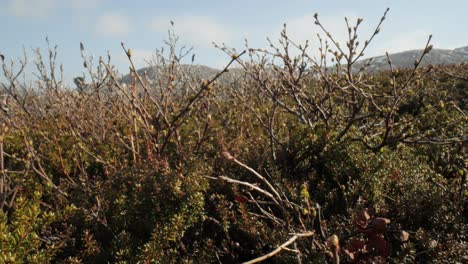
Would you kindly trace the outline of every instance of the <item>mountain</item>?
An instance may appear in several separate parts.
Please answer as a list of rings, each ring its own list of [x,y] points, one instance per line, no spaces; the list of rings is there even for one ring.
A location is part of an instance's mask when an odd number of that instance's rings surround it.
[[[215,75],[221,71],[221,70],[213,68],[203,65],[191,65],[185,64],[181,66],[182,71],[188,75],[186,77],[200,80],[204,79],[208,80],[212,79]],[[231,83],[241,76],[242,70],[238,68],[230,68],[228,72],[224,74],[218,79],[218,83],[222,83],[226,84]],[[141,76],[147,75],[150,80],[156,80],[157,73],[160,69],[157,67],[145,67],[136,71]],[[122,77],[121,81],[128,84],[131,82],[131,78],[129,74]]]
[[[420,66],[424,67],[430,64],[437,65],[443,65],[463,63],[468,63],[468,46],[461,47],[452,50],[446,49],[432,49],[423,59]],[[394,67],[399,68],[413,68],[415,60],[420,58],[421,54],[423,53],[423,49],[418,50],[413,50],[390,54],[390,58]],[[388,64],[386,54],[381,56],[374,57],[367,59],[359,60],[354,66],[356,70],[360,68],[371,58],[371,63],[367,70],[372,71],[378,71],[390,69]]]
[[[437,65],[443,65],[463,63],[468,63],[468,46],[461,47],[452,50],[446,49],[432,49],[424,58],[420,66],[424,67],[430,64]],[[418,50],[412,50],[391,54],[389,55],[395,68],[412,68],[416,59],[419,59],[423,51],[422,49]],[[192,77],[199,80],[204,79],[208,80],[214,77],[220,70],[203,65],[190,65],[186,64],[181,66],[183,71]],[[355,70],[358,70],[371,58],[370,66],[367,68],[369,72],[388,70],[389,68],[386,55],[382,55],[358,61],[353,66]],[[219,83],[230,84],[242,77],[242,69],[236,68],[231,68],[228,72],[222,75],[218,80]],[[158,67],[145,67],[136,71],[142,76],[146,73],[150,80],[154,80],[156,75],[155,73],[159,70]],[[130,83],[131,81],[130,75],[127,74],[121,79],[123,83]]]

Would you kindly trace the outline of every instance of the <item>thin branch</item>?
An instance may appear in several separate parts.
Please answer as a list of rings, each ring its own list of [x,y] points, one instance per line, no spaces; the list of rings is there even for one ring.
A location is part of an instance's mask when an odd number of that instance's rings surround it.
[[[279,253],[283,250],[286,250],[287,246],[288,246],[296,241],[298,238],[309,237],[314,235],[314,232],[306,232],[308,233],[304,233],[296,234],[293,236],[287,241],[278,247],[278,248],[267,254],[257,258],[243,263],[244,264],[251,264],[260,262],[272,257]]]

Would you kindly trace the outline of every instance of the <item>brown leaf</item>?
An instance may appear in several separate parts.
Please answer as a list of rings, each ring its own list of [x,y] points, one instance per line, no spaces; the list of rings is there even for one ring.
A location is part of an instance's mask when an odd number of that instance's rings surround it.
[[[400,232],[399,238],[401,242],[405,242],[408,241],[410,236],[409,233],[403,230],[401,231]]]
[[[221,159],[222,157],[223,159],[231,161],[235,159],[228,151],[224,151],[220,152]]]

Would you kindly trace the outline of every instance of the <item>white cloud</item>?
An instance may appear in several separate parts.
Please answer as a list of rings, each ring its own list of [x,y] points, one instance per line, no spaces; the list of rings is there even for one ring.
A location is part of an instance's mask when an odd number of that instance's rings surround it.
[[[382,39],[378,40],[374,43],[375,45],[370,47],[368,54],[371,56],[383,55],[386,52],[390,53],[395,53],[409,50],[420,49],[424,48],[430,33],[426,31],[421,30],[414,31],[400,32],[396,35],[383,35]]]
[[[56,5],[56,0],[11,0],[7,3],[6,8],[8,14],[19,17],[42,17],[40,18],[47,17],[51,13]]]
[[[69,0],[65,1],[51,0],[4,0],[0,5],[0,9],[3,14],[19,17],[43,18],[48,17],[61,10],[63,6],[70,7],[74,9],[89,9],[96,8],[102,0]]]
[[[137,48],[136,49],[132,49],[131,48],[132,54],[131,58],[134,63],[136,68],[139,69],[143,67],[147,67],[148,66],[148,62],[150,62],[152,57],[154,53],[152,50],[146,49],[141,49]],[[128,66],[130,64],[126,55],[123,51],[121,51],[115,56],[117,64],[122,65]]]
[[[152,57],[154,52],[150,50],[144,49],[136,49],[132,50],[132,59],[135,64],[137,68],[148,66],[148,61],[150,61]]]
[[[176,32],[183,40],[187,41],[192,45],[207,47],[212,47],[212,42],[220,43],[231,41],[234,34],[233,29],[225,25],[223,25],[211,18],[206,16],[184,16],[186,17],[164,18],[159,18],[152,21],[150,25],[151,29],[160,33],[165,33],[170,27],[170,21],[174,21],[175,25],[174,28]]]
[[[126,36],[131,30],[131,23],[129,18],[121,14],[117,13],[109,13],[100,16],[97,18],[95,31],[99,36],[120,37]]]
[[[72,7],[76,9],[91,9],[97,7],[101,0],[70,0],[71,4]]]
[[[365,58],[375,56],[384,55],[386,51],[390,53],[394,53],[414,49],[423,49],[430,33],[426,30],[405,31],[399,30],[396,34],[386,33],[385,22],[381,31],[374,39],[365,52]],[[324,41],[327,37],[316,24],[312,13],[303,16],[291,19],[287,23],[287,28],[288,34],[292,39],[298,43],[304,43],[308,38],[311,49],[311,53],[318,56],[318,40],[315,34],[319,33]],[[323,16],[319,15],[319,19],[322,24],[330,33],[336,41],[340,43],[340,47],[346,47],[346,42],[348,38],[346,23],[343,18],[346,16],[351,25],[354,26],[358,17],[352,13],[346,12],[347,16],[345,13],[328,16]],[[358,39],[362,45],[372,34],[379,21],[370,20],[365,18],[358,30]],[[335,49],[331,43],[332,49]],[[437,41],[434,45],[437,46]]]
[[[304,44],[307,39],[309,42],[309,54],[313,56],[318,56],[319,53],[318,49],[320,45],[317,35],[318,33],[323,41],[328,40],[329,45],[332,50],[336,49],[319,26],[315,24],[314,14],[307,14],[300,17],[292,18],[286,21],[288,37],[293,40],[297,44]],[[335,41],[339,43],[340,47],[346,47],[346,42],[348,39],[348,33],[346,23],[344,19],[346,15],[351,26],[354,26],[358,17],[354,14],[350,12],[343,12],[343,13],[331,15],[319,15],[319,19],[324,28],[329,32]],[[367,24],[363,22],[358,29],[359,38],[363,40],[369,36],[370,29],[373,24]],[[278,33],[274,34],[275,38],[278,38],[280,29],[278,29]]]

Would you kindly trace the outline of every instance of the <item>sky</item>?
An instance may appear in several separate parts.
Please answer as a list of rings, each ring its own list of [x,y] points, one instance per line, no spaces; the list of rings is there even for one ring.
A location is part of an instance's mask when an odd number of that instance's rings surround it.
[[[359,36],[362,43],[372,32],[386,8],[390,10],[379,34],[366,53],[366,57],[407,50],[423,48],[429,35],[433,35],[433,44],[435,48],[450,49],[468,45],[468,0],[462,0],[303,0],[238,0],[234,1],[216,0],[173,0],[167,1],[149,0],[0,0],[0,22],[2,26],[0,42],[0,53],[10,60],[22,57],[24,47],[29,55],[33,56],[33,50],[37,48],[46,49],[46,36],[52,45],[58,45],[58,61],[64,65],[65,76],[68,80],[83,73],[83,64],[80,55],[80,41],[84,44],[88,54],[96,56],[106,56],[108,50],[113,62],[124,75],[128,70],[128,63],[119,43],[124,42],[127,47],[131,48],[137,67],[143,67],[156,49],[163,46],[172,20],[176,34],[180,36],[181,45],[192,47],[196,57],[195,63],[220,68],[231,59],[221,51],[213,47],[212,42],[223,43],[230,47],[242,49],[246,38],[252,48],[268,48],[267,36],[276,41],[285,22],[290,36],[296,42],[312,41],[312,48],[316,46],[318,29],[314,22],[313,14],[317,12],[322,23],[340,41],[345,41],[346,33],[345,16],[353,21],[360,17],[364,19]]]

